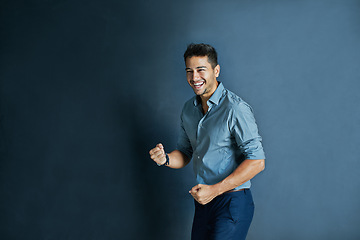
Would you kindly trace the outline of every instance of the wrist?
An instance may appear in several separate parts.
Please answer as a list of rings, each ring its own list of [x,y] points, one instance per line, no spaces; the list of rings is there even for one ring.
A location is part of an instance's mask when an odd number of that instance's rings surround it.
[[[164,163],[162,164],[156,164],[159,166],[169,165],[169,161],[170,161],[169,157],[167,153],[165,153],[165,159],[166,159]]]
[[[226,192],[227,191],[226,184],[222,181],[214,185],[216,193],[218,194],[216,195],[220,195]]]
[[[212,184],[213,190],[213,191],[216,195],[217,196],[221,195],[223,192],[221,186],[221,182],[218,183],[213,185]]]

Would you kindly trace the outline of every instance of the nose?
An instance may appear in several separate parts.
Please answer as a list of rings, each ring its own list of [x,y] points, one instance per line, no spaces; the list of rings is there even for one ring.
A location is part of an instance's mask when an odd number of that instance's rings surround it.
[[[200,79],[200,73],[199,75],[198,71],[194,71],[192,75],[192,80],[195,81]]]

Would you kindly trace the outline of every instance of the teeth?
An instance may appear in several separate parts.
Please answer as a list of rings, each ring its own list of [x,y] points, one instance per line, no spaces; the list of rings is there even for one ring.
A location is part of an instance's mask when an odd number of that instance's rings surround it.
[[[198,86],[203,84],[203,82],[199,82],[201,83],[195,83],[194,86]]]

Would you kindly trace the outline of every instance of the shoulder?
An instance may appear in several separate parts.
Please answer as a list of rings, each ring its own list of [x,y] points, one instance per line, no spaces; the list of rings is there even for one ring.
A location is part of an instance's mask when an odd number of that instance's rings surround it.
[[[194,105],[195,100],[196,102],[196,96],[193,97],[187,100],[184,104],[183,109],[190,108],[188,107],[193,107]]]
[[[190,111],[194,109],[194,103],[196,100],[196,96],[195,96],[191,98],[186,101],[183,106],[182,110],[182,114],[183,114]]]
[[[194,101],[196,100],[196,95],[194,96],[189,99],[184,103],[184,107],[190,105],[190,106],[194,105]]]
[[[239,113],[244,112],[248,112],[248,111],[252,112],[252,109],[250,105],[240,97],[238,95],[227,89],[225,89],[225,96],[224,103],[231,111],[232,112]]]

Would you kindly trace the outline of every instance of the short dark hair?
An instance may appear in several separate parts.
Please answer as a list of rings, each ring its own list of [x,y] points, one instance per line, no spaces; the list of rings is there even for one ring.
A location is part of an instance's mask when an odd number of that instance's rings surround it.
[[[198,44],[190,43],[192,44],[189,44],[184,54],[184,60],[186,63],[186,59],[195,56],[206,56],[208,57],[208,61],[211,65],[213,69],[214,68],[218,65],[217,57],[217,53],[214,47],[210,46],[212,45],[202,43]]]

